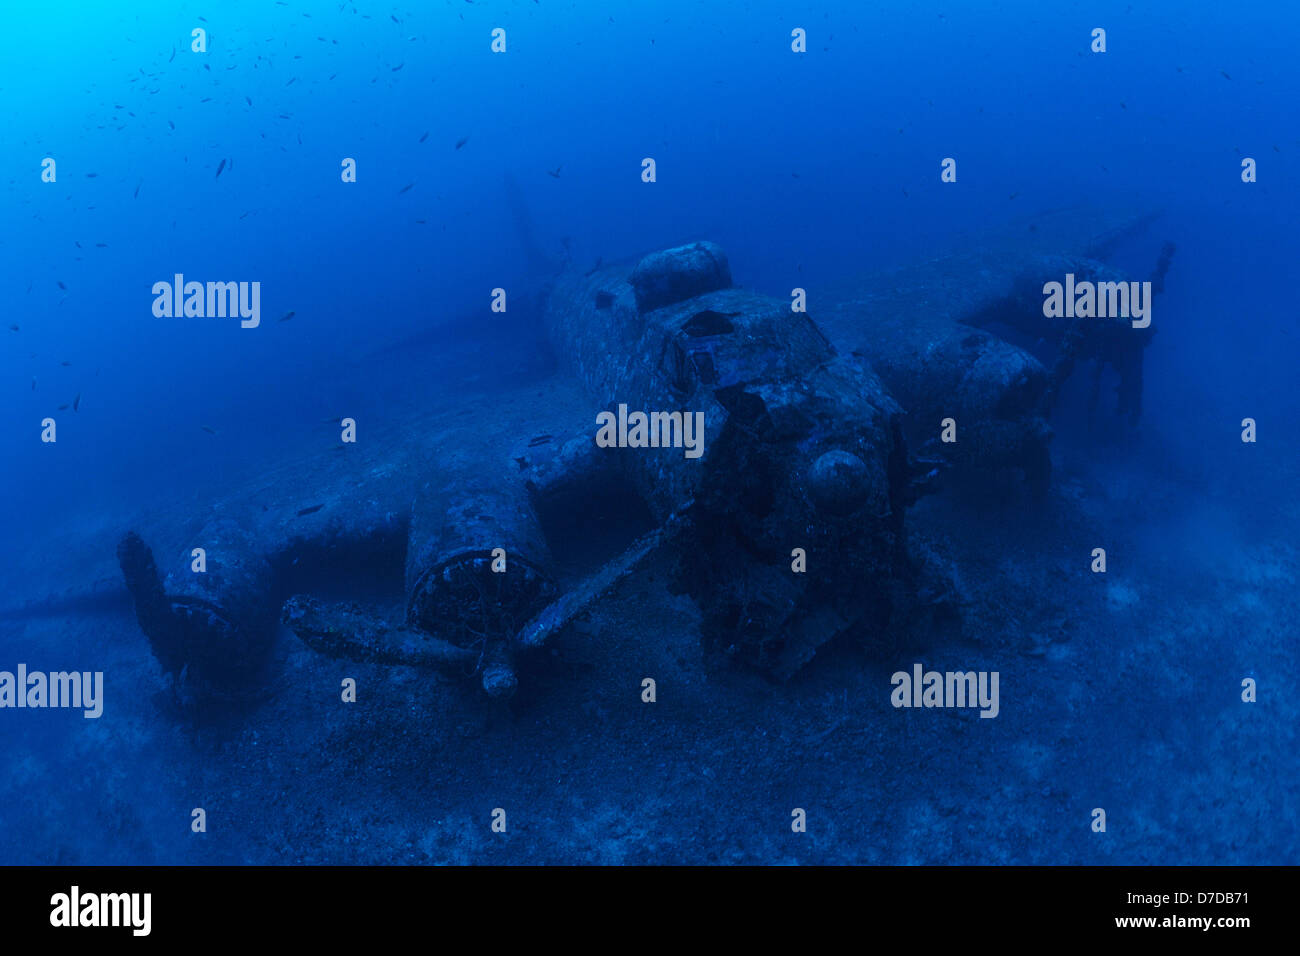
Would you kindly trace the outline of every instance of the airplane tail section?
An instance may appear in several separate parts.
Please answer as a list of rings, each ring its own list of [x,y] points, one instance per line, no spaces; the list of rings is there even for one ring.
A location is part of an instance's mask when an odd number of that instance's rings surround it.
[[[507,172],[504,177],[504,195],[521,247],[528,261],[530,268],[541,274],[551,276],[563,269],[564,262],[548,254],[537,238],[532,218],[522,190],[514,176]]]

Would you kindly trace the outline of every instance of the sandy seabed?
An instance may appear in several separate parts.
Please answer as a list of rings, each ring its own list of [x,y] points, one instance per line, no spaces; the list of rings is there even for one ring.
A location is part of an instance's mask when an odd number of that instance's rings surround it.
[[[1284,524],[1252,526],[1225,501],[1191,494],[1130,466],[1124,471],[1059,473],[1048,502],[975,506],[952,495],[928,499],[910,513],[914,546],[949,554],[964,613],[867,646],[841,640],[787,685],[705,664],[694,606],[669,592],[663,561],[628,580],[531,663],[518,696],[507,706],[488,701],[473,680],[324,659],[282,631],[265,694],[248,708],[195,721],[175,712],[160,671],[125,602],[70,616],[42,616],[4,624],[6,660],[37,663],[65,657],[106,672],[105,716],[95,721],[67,711],[5,713],[6,774],[0,781],[0,863],[335,863],[1295,863],[1298,842],[1289,782],[1297,778],[1294,641],[1298,558]],[[977,710],[894,709],[889,676],[918,662],[936,670],[998,670],[1002,695],[997,719],[980,719]],[[1107,543],[1108,573],[1091,574],[1089,553],[1097,539]],[[1258,680],[1259,702],[1241,702],[1244,677]],[[340,700],[345,677],[358,681],[357,703]],[[191,811],[206,810],[207,832],[191,833]],[[657,681],[657,702],[640,699],[644,677]],[[795,808],[807,811],[807,833],[790,829]],[[1108,814],[1105,834],[1090,829],[1098,806]],[[490,828],[496,807],[506,810],[506,833]],[[1210,550],[1190,543],[1197,534],[1214,537]]]

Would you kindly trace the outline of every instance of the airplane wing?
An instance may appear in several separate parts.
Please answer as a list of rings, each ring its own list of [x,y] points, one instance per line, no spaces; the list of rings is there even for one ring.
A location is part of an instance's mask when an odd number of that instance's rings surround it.
[[[1113,272],[1094,257],[1110,254],[1119,242],[1148,228],[1158,212],[1113,213],[1093,208],[1077,207],[1042,214],[957,240],[954,248],[899,268],[860,275],[814,293],[812,313],[834,345],[867,361],[907,412],[905,429],[912,449],[950,466],[988,472],[1015,468],[1041,494],[1050,473],[1048,413],[1054,396],[1081,357],[1108,361],[1121,373],[1121,407],[1133,414],[1140,403],[1141,355],[1150,337],[1128,328],[1046,323],[1042,316],[1041,283],[1073,269],[1083,276],[1110,278]],[[944,421],[955,422],[955,441],[941,440]]]

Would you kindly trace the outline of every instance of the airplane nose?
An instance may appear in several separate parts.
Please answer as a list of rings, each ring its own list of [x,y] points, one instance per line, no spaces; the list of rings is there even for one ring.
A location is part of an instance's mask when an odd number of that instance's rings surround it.
[[[817,508],[831,514],[842,515],[854,511],[864,502],[871,488],[869,470],[862,460],[854,454],[840,450],[833,450],[823,454],[815,460],[808,473],[808,485],[811,498]]]

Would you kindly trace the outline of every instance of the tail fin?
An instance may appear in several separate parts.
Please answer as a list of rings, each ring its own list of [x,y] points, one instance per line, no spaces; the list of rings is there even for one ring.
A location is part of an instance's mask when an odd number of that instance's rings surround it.
[[[549,277],[561,271],[564,263],[548,254],[537,239],[523,193],[514,177],[508,171],[504,177],[504,191],[506,203],[509,207],[519,241],[531,268]]]
[[[1166,241],[1163,245],[1152,278],[1152,288],[1153,294],[1161,294],[1164,290],[1164,281],[1171,264],[1173,256],[1176,250],[1176,245],[1171,241]]]

